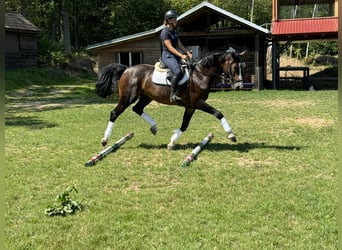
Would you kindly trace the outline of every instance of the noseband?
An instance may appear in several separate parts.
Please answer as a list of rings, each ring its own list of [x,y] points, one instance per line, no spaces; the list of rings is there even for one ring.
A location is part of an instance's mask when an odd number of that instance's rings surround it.
[[[233,70],[233,64],[236,63],[237,63],[240,68],[240,63],[234,58],[233,53],[229,52],[228,53],[230,58],[228,58],[228,61],[231,57],[232,60],[233,61],[229,63],[228,71],[227,74],[223,74],[228,77],[231,84],[233,84],[237,82],[240,82],[240,80],[232,80],[234,79]]]

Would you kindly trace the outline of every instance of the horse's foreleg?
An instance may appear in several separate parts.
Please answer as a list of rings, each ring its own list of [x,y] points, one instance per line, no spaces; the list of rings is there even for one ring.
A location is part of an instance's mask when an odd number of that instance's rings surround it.
[[[226,120],[223,116],[220,120],[223,127],[226,133],[227,131],[228,135],[228,139],[229,139],[233,142],[237,142],[236,136],[233,134],[232,129],[227,120]]]
[[[224,117],[222,113],[208,104],[203,100],[200,100],[197,104],[197,106],[196,106],[198,109],[210,114],[214,115],[215,117],[221,121],[221,126],[222,124],[223,128],[228,135],[228,140],[229,138],[232,142],[236,142],[237,141],[236,137],[233,133],[232,129],[228,122]]]
[[[170,142],[167,146],[167,148],[171,150],[174,148],[176,140],[178,140],[182,134],[184,132],[185,132],[189,125],[189,123],[195,111],[195,109],[193,108],[186,108],[183,115],[183,119],[182,124],[180,129],[177,129],[173,131],[173,134],[170,140]]]
[[[151,125],[150,130],[152,134],[156,135],[157,131],[156,123],[152,117],[142,110],[152,101],[149,97],[142,95],[141,95],[137,104],[133,106],[132,110],[142,118],[149,124]]]

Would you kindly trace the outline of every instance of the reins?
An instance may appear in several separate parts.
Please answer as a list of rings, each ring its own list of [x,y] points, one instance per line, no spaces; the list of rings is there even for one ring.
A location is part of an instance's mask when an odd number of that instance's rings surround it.
[[[206,68],[200,63],[198,62],[194,63],[195,67],[194,66],[194,70],[206,76],[210,76],[212,75],[218,77],[222,77],[223,74],[224,77],[228,76],[230,80],[230,83],[234,84],[235,83],[240,81],[233,81],[232,78],[233,80],[232,66],[235,61],[233,58],[233,63],[232,61],[229,65],[229,68],[228,75],[224,73],[222,74],[219,74],[215,72],[211,71]],[[196,65],[200,66],[203,70],[207,71],[206,72],[202,72],[201,70],[196,69]]]

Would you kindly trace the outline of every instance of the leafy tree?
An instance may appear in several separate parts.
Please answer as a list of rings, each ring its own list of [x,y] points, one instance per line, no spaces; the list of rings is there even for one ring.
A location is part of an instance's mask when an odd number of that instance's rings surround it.
[[[334,56],[338,54],[338,47],[337,42],[327,41],[323,41],[319,42],[314,42],[310,43],[311,54],[314,55],[318,55],[316,54],[323,55],[327,55]]]
[[[153,0],[29,0],[5,0],[5,7],[6,11],[21,13],[43,30],[40,34],[38,43],[40,56],[46,60],[51,60],[51,56],[58,55],[58,62],[62,52],[78,51],[90,44],[101,42],[144,31],[155,28],[162,24],[164,13],[170,9],[175,9],[180,15],[203,1],[204,0],[163,0],[159,1]],[[245,1],[237,0],[207,0],[211,3],[245,19],[250,20],[259,25],[271,22],[271,13],[272,3],[268,0],[249,0]],[[308,6],[300,11],[300,15],[312,15],[312,6]],[[336,47],[332,47],[326,44],[322,44],[325,49],[335,51]],[[324,13],[324,9],[320,7],[316,13]],[[312,46],[313,51],[318,48]],[[253,7],[253,18],[251,15]]]

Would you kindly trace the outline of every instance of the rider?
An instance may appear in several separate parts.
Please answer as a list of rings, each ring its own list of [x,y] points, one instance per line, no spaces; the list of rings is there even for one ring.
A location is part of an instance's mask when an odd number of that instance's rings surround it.
[[[176,30],[177,24],[177,18],[178,16],[175,10],[170,10],[165,13],[164,22],[164,28],[161,33],[160,37],[162,44],[162,56],[161,58],[163,63],[172,71],[171,86],[170,102],[180,101],[181,99],[177,94],[178,82],[182,76],[181,70],[179,65],[180,59],[186,59],[187,57],[192,58],[192,54],[188,51],[186,49],[179,39],[178,34]],[[182,51],[183,53],[179,52]]]

